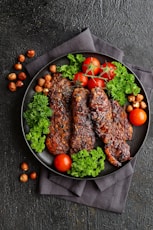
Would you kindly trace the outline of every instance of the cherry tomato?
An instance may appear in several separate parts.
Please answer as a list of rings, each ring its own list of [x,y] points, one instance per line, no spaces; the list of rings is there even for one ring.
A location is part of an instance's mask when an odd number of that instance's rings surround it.
[[[101,65],[100,72],[100,77],[101,75],[104,79],[105,78],[109,80],[111,80],[115,77],[115,73],[116,67],[113,63],[109,62],[105,62],[105,63]]]
[[[88,78],[87,75],[86,77],[84,73],[80,72],[79,72],[74,75],[74,79],[73,80],[77,83],[83,86],[86,86],[88,82]]]
[[[147,120],[147,116],[146,112],[142,109],[138,108],[134,109],[129,113],[129,120],[131,123],[132,124],[135,126],[139,126],[143,125],[146,121]]]
[[[64,172],[68,171],[71,167],[72,161],[70,156],[64,153],[60,153],[62,154],[59,154],[55,156],[54,161],[53,163],[55,168],[60,172]]]
[[[105,81],[103,79],[97,78],[90,78],[88,81],[88,86],[87,84],[89,90],[90,89],[91,91],[92,88],[99,87],[103,87],[104,89],[105,85]]]
[[[97,58],[93,57],[87,57],[84,61],[82,65],[82,69],[83,73],[85,73],[89,75],[97,75],[99,73],[100,69],[100,62]]]

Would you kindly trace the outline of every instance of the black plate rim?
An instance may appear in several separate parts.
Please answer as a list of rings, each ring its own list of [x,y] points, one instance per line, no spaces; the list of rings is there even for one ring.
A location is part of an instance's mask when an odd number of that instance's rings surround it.
[[[150,124],[150,105],[149,101],[148,96],[145,89],[143,85],[133,70],[125,64],[125,63],[114,57],[101,52],[92,51],[88,50],[80,50],[78,51],[68,52],[50,61],[39,70],[34,76],[30,82],[24,94],[22,101],[20,113],[21,123],[21,127],[23,136],[30,151],[42,165],[50,171],[58,175],[69,179],[80,180],[98,180],[102,178],[109,177],[107,176],[113,175],[119,172],[125,167],[129,164],[131,164],[131,160],[121,167],[116,170],[105,175],[103,175],[95,177],[88,177],[80,178],[69,176],[71,175],[61,173],[57,171],[50,167],[38,157],[38,154],[33,151],[30,146],[30,145],[25,136],[25,133],[23,121],[23,111],[25,99],[30,87],[33,82],[42,71],[50,65],[55,62],[66,57],[69,53],[74,54],[85,54],[90,55],[88,54],[97,55],[106,56],[106,57],[114,60],[115,61],[119,62],[125,66],[135,77],[141,86],[145,94],[146,99],[148,108],[148,124],[146,133],[143,141],[137,152],[135,154],[132,160],[135,159],[138,154],[142,148],[147,138],[149,132]]]

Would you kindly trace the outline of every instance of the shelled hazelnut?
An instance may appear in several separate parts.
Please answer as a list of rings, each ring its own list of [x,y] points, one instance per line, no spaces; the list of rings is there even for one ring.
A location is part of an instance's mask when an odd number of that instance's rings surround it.
[[[31,178],[29,179],[35,180],[37,177],[37,173],[35,172],[31,172],[29,176]]]
[[[35,50],[28,50],[27,53],[27,57],[31,58],[35,56]]]
[[[29,167],[29,166],[26,162],[22,162],[20,167],[22,167],[20,168],[24,171],[28,171]]]
[[[56,65],[50,65],[49,67],[49,71],[52,73],[56,73]]]
[[[20,80],[17,80],[15,84],[17,85],[15,86],[19,88],[23,87],[24,83]]]
[[[21,174],[19,180],[20,178],[20,182],[26,183],[28,180],[28,175],[24,173]]]
[[[11,92],[15,92],[17,88],[16,85],[16,83],[14,82],[9,82],[8,87]]]
[[[11,74],[8,74],[7,78],[9,79],[7,80],[13,81],[17,79],[17,77],[16,73],[10,73]]]
[[[15,63],[14,66],[15,70],[22,70],[22,64],[20,63]]]
[[[18,56],[18,61],[20,62],[24,62],[25,60],[25,55],[21,54]]]
[[[20,72],[17,76],[18,79],[22,81],[26,79],[27,77],[26,73],[24,72]]]

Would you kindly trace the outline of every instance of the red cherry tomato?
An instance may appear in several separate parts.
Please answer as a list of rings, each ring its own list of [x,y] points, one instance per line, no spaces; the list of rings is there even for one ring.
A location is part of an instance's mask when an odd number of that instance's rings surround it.
[[[129,113],[129,120],[131,123],[132,124],[135,126],[139,126],[143,125],[146,121],[147,120],[147,116],[146,112],[142,109],[138,108],[134,109]]]
[[[105,62],[105,63],[101,65],[100,72],[100,76],[109,80],[111,80],[115,77],[115,73],[116,67],[113,63],[109,62]]]
[[[90,78],[88,81],[88,86],[87,84],[89,90],[90,89],[91,91],[92,88],[99,87],[103,87],[104,89],[105,85],[105,81],[103,79],[97,78]]]
[[[60,172],[64,172],[68,171],[71,167],[72,161],[70,156],[64,153],[60,154],[59,154],[55,156],[54,161],[53,163],[55,168]]]
[[[86,86],[88,82],[88,78],[87,75],[86,77],[84,73],[80,72],[79,72],[74,75],[74,79],[73,80],[77,83],[83,86]]]
[[[93,57],[87,57],[82,64],[82,69],[83,73],[85,73],[89,75],[97,75],[99,73],[100,67],[100,62],[97,58]]]

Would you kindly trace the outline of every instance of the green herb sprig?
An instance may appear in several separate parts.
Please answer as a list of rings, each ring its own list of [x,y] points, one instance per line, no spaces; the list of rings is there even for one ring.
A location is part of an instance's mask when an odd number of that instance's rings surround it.
[[[23,115],[29,128],[29,131],[27,135],[26,133],[26,137],[27,139],[30,143],[31,148],[37,152],[37,153],[41,153],[45,148],[45,144],[46,134],[50,133],[49,132],[49,128],[50,122],[49,118],[52,114],[52,110],[49,107],[48,97],[40,93],[35,93],[33,97],[31,102],[28,104],[27,109],[24,113]]]
[[[58,72],[62,73],[62,77],[69,78],[71,80],[73,80],[74,76],[77,72],[81,71],[81,67],[82,63],[85,59],[85,57],[81,54],[72,55],[74,54],[68,54],[67,57],[69,61],[69,64],[61,65],[62,66],[57,66],[57,72]]]
[[[123,106],[127,101],[127,94],[131,94],[136,95],[140,92],[140,89],[135,82],[135,76],[127,71],[127,68],[120,63],[113,61],[115,62],[111,62],[118,68],[116,68],[115,73],[116,74],[114,78],[106,84],[107,91],[108,95],[112,97],[113,99],[118,101],[121,106]]]
[[[73,154],[71,155],[72,159],[72,166],[70,170],[66,172],[68,173],[68,174],[73,176],[82,178],[86,176],[90,176],[94,177],[98,176],[101,171],[104,170],[105,165],[104,165],[106,157],[103,151],[100,147],[97,147],[97,149],[94,149],[90,151],[85,150],[87,149],[82,150],[75,154]]]

